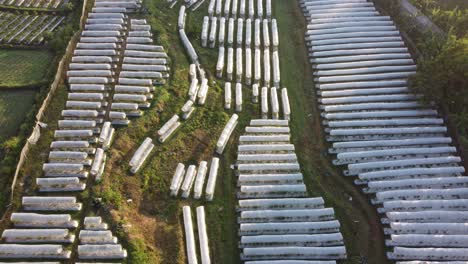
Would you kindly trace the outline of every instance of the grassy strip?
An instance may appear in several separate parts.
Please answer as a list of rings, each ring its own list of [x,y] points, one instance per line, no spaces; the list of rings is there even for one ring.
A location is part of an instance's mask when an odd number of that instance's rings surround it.
[[[43,83],[47,77],[48,77],[52,67],[50,67],[54,58],[54,54],[46,50],[35,50],[13,49],[9,49],[7,50],[0,50],[0,87],[15,88],[25,86],[32,86],[38,83]]]

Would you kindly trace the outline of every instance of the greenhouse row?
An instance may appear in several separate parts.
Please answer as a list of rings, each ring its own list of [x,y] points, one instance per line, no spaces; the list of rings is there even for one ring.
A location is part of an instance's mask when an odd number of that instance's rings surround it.
[[[192,216],[191,210],[190,206],[183,206],[183,216],[185,235],[185,240],[187,256],[187,263],[192,264],[197,264],[198,262],[196,244],[195,231]],[[204,206],[200,206],[196,208],[197,229],[199,245],[199,251],[201,258],[201,264],[210,264],[211,262],[210,254],[209,249],[209,244],[207,232],[205,212]]]
[[[333,164],[344,166],[344,176],[358,176],[355,182],[378,208],[387,238],[385,243],[391,250],[386,254],[390,260],[406,260],[398,263],[439,263],[434,261],[443,261],[449,263],[463,263],[468,260],[466,235],[463,229],[468,222],[466,203],[468,181],[457,150],[447,132],[443,118],[431,104],[421,104],[420,95],[411,93],[406,79],[415,73],[416,67],[402,37],[390,17],[380,15],[372,3],[363,0],[327,1],[301,0],[300,4],[308,23],[305,36],[318,96],[318,100],[327,141],[332,143],[329,153],[336,155]]]
[[[181,116],[183,120],[187,120],[195,110],[195,102],[200,106],[204,106],[207,99],[209,88],[208,78],[206,76],[205,71],[199,61],[198,55],[195,49],[185,33],[185,24],[187,15],[185,5],[181,5],[179,12],[178,21],[179,37],[185,49],[187,55],[190,60],[189,71],[189,80],[190,82],[188,92],[188,99],[181,109]],[[179,127],[181,123],[174,120],[176,117],[178,121],[179,115],[174,115],[172,119],[162,127],[168,126],[170,121],[173,120],[173,127],[167,130],[167,136],[160,136],[160,141],[163,142],[169,136]],[[194,10],[200,6],[204,1],[188,1],[188,7],[193,6],[192,10]],[[173,4],[178,3],[175,0]]]
[[[326,208],[322,197],[308,198],[307,191],[296,155],[294,145],[290,143],[290,130],[287,120],[271,119],[253,119],[245,129],[245,133],[241,136],[236,163],[239,189],[238,196],[239,202],[237,207],[240,239],[241,259],[247,263],[336,263],[335,260],[346,258],[346,251],[340,229],[340,224],[335,218],[335,214],[333,208]]]
[[[185,7],[183,4],[180,8],[178,18],[178,22],[179,36],[190,60],[192,64],[197,65],[199,65],[198,58],[198,56],[192,44],[188,38],[185,32],[185,28],[186,16],[187,16]],[[176,1],[173,2],[176,3]]]
[[[260,93],[260,103],[261,115],[263,119],[269,118],[271,112],[271,119],[279,119],[282,115],[282,119],[286,120],[290,120],[291,111],[288,93],[287,88],[281,88],[280,91],[275,87],[268,88],[266,87],[262,87]],[[257,94],[258,87],[255,83],[252,87],[253,87],[254,95]]]
[[[238,112],[242,111],[242,90],[248,89],[252,96],[252,103],[261,103],[261,110],[262,118],[271,118],[278,119],[282,113],[284,119],[290,119],[290,107],[286,88],[279,90],[281,80],[279,46],[279,33],[276,19],[272,17],[271,1],[242,0],[238,1],[210,1],[208,8],[208,16],[204,16],[201,34],[201,43],[202,47],[218,48],[218,57],[216,65],[216,76],[227,81],[225,85],[225,108],[230,109],[235,102],[234,108]],[[218,10],[219,5],[227,8]],[[237,9],[238,4],[240,7],[238,16]],[[221,15],[223,9],[225,15]],[[283,105],[280,110],[280,103]]]
[[[152,142],[152,139],[147,137],[137,149],[131,159],[129,163],[131,173],[134,174],[141,168],[144,163],[148,158],[155,146]]]
[[[106,259],[106,260],[113,259],[123,259],[127,257],[127,252],[118,242],[116,237],[109,231],[106,223],[103,223],[101,217],[84,217],[84,229],[80,230],[79,237],[80,245],[78,245],[78,258],[83,260]]]
[[[215,48],[217,43],[219,49],[216,70],[216,74],[219,79],[224,77],[229,81],[235,81],[251,85],[255,83],[270,87],[270,85],[276,86],[280,86],[280,68],[278,51],[279,41],[278,28],[276,19],[272,19],[271,4],[270,0],[266,1],[265,5],[266,9],[266,18],[262,19],[264,14],[263,5],[263,1],[233,1],[229,0],[224,2],[224,17],[218,12],[218,8],[223,5],[222,1],[211,1],[208,7],[208,16],[204,17],[202,26],[201,39],[201,43],[203,47]],[[250,17],[247,18],[245,11],[248,4]],[[258,17],[254,18],[255,11],[254,7],[258,7],[257,12]],[[239,17],[237,17],[237,6],[240,5],[240,10]]]
[[[272,0],[265,0],[265,2],[262,0],[222,0],[210,0],[208,7],[208,11],[209,17],[216,17],[220,18],[223,17],[227,18],[231,17],[248,18],[252,19],[257,18],[271,18],[272,14]]]
[[[120,72],[117,78],[111,105],[110,119],[114,125],[128,125],[130,121],[128,117],[137,117],[143,115],[142,111],[150,106],[153,98],[154,85],[163,83],[164,78],[168,77],[167,55],[163,46],[152,45],[152,38],[151,27],[147,25],[146,20],[135,19],[131,19],[125,48],[123,54],[123,59]]]
[[[47,15],[30,15],[26,13],[17,14],[4,11],[0,12],[0,43],[12,45],[38,45],[43,43],[46,34],[55,31],[61,24],[65,18],[64,16]]]
[[[217,64],[216,67],[216,74],[218,78],[223,78],[223,75],[229,81],[235,81],[244,83],[247,85],[258,84],[262,84],[267,87],[271,86],[279,86],[281,78],[280,75],[280,69],[279,54],[277,49],[274,45],[272,52],[269,46],[263,43],[264,48],[262,50],[260,39],[256,37],[255,46],[253,49],[250,47],[251,39],[247,37],[244,48],[243,41],[243,35],[242,26],[239,26],[237,44],[235,49],[232,44],[228,34],[228,47],[221,46],[219,47]],[[252,34],[248,27],[246,30],[246,34]],[[220,41],[224,41],[224,37],[221,33],[220,37]],[[269,22],[265,20],[266,25]]]
[[[193,199],[201,199],[204,189],[205,191],[205,200],[212,201],[218,176],[219,158],[213,157],[208,167],[208,161],[201,161],[198,166],[193,165],[186,166],[180,162],[177,166],[172,179],[170,187],[170,192],[171,196],[177,197],[180,191],[181,197],[186,199],[190,197],[193,189]]]
[[[227,144],[230,137],[238,123],[238,115],[234,113],[226,124],[216,144],[216,151],[218,154],[222,154]]]
[[[196,109],[195,105],[203,106],[205,104],[208,94],[209,89],[208,80],[205,76],[205,73],[202,67],[198,62],[196,53],[188,38],[183,38],[182,36],[181,40],[186,48],[187,54],[193,60],[189,67],[189,80],[190,82],[188,90],[188,98],[184,105],[180,109],[181,113],[175,114],[162,125],[157,132],[157,136],[160,143],[164,143],[167,139],[173,135],[182,124],[182,122],[190,118]],[[184,26],[185,21],[184,19],[179,26]],[[183,5],[180,10],[185,10]],[[183,12],[180,15],[185,16]],[[196,57],[192,57],[193,54]]]
[[[181,122],[179,122],[179,116],[177,115],[173,115],[157,132],[157,133],[159,137],[159,141],[162,143],[170,136],[174,133],[177,128],[181,125]],[[188,102],[192,102],[191,105],[193,105],[193,102],[189,100]],[[192,106],[186,106],[189,108]]]

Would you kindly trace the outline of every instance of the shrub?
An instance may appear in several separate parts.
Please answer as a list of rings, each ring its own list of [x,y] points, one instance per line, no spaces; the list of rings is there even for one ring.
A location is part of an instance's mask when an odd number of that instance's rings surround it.
[[[445,40],[434,36],[419,45],[422,53],[423,59],[418,62],[418,73],[410,79],[410,85],[416,92],[424,94],[426,99],[437,102],[439,104],[447,106],[449,111],[454,113],[468,110],[468,38],[457,39],[453,34]]]
[[[61,28],[56,32],[53,35],[48,43],[50,47],[54,52],[58,53],[62,53],[66,48],[70,39],[73,35],[74,33],[74,29],[73,25],[69,24],[67,24],[67,25]]]

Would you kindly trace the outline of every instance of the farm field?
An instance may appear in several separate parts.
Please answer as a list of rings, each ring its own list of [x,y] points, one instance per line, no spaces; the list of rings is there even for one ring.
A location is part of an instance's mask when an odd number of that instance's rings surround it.
[[[167,85],[156,88],[155,101],[151,109],[141,118],[132,122],[130,126],[118,130],[116,140],[110,154],[102,184],[95,187],[92,197],[101,193],[103,199],[105,211],[109,211],[110,221],[117,230],[126,230],[130,236],[124,239],[130,256],[129,263],[186,263],[181,209],[182,205],[198,206],[204,203],[191,200],[177,200],[169,197],[168,188],[177,163],[194,164],[211,158],[216,141],[231,112],[224,112],[222,83],[213,77],[218,49],[207,49],[200,47],[201,22],[205,13],[207,3],[188,15],[185,29],[200,57],[202,66],[207,70],[210,78],[210,90],[206,105],[197,109],[189,120],[184,123],[175,136],[163,145],[158,145],[144,168],[135,176],[129,175],[128,160],[145,137],[154,137],[156,130],[182,106],[189,85],[188,74],[189,63],[176,33],[178,8],[169,9],[163,0],[147,3],[150,14],[146,17],[151,24],[156,38],[167,48],[171,61],[171,77]],[[305,26],[296,2],[278,0],[273,2],[280,32],[280,53],[283,84],[289,88],[293,115],[292,122],[293,140],[297,148],[307,185],[313,196],[324,196],[328,206],[333,206],[342,225],[342,232],[345,237],[349,258],[345,263],[360,263],[361,256],[366,256],[370,263],[385,263],[383,240],[377,216],[365,197],[338,173],[325,154],[327,146],[323,139],[314,97],[312,78],[309,74],[305,46],[302,42]],[[250,119],[259,116],[259,105],[247,104],[240,116],[240,122],[227,147],[220,166],[220,175],[214,201],[205,204],[213,263],[240,263],[235,208],[236,179],[230,166],[235,162],[238,136]],[[245,87],[246,102],[250,101],[250,89]],[[363,243],[352,243],[359,240]]]
[[[32,89],[2,89],[0,92],[0,145],[6,139],[10,137],[15,135],[19,127],[23,122],[25,117],[30,110],[34,102],[36,91]]]
[[[50,70],[51,64],[52,66],[53,54],[45,50],[32,50],[10,49],[0,49],[0,87],[11,89],[13,88],[25,86],[33,86],[45,81],[45,77]]]

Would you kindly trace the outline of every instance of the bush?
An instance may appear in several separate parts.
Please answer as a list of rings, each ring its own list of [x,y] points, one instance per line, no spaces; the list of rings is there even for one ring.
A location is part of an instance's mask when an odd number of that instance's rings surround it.
[[[425,95],[425,98],[443,105],[447,106],[449,111],[453,113],[463,111],[468,111],[468,38],[457,39],[453,34],[445,40],[438,37],[432,37],[420,44],[420,48],[423,58],[418,64],[418,73],[410,79],[410,86],[417,92]]]
[[[75,30],[74,31],[74,26],[70,24],[67,24],[67,25],[61,28],[56,32],[53,35],[48,43],[50,48],[55,52],[61,54],[65,50],[67,46],[69,41],[73,35]]]
[[[431,18],[435,24],[437,24],[440,28],[446,32],[450,32],[458,37],[462,37],[467,35],[468,31],[468,10],[466,4],[460,5],[457,3],[450,3],[442,1],[432,0],[413,0],[412,3],[423,13]]]

